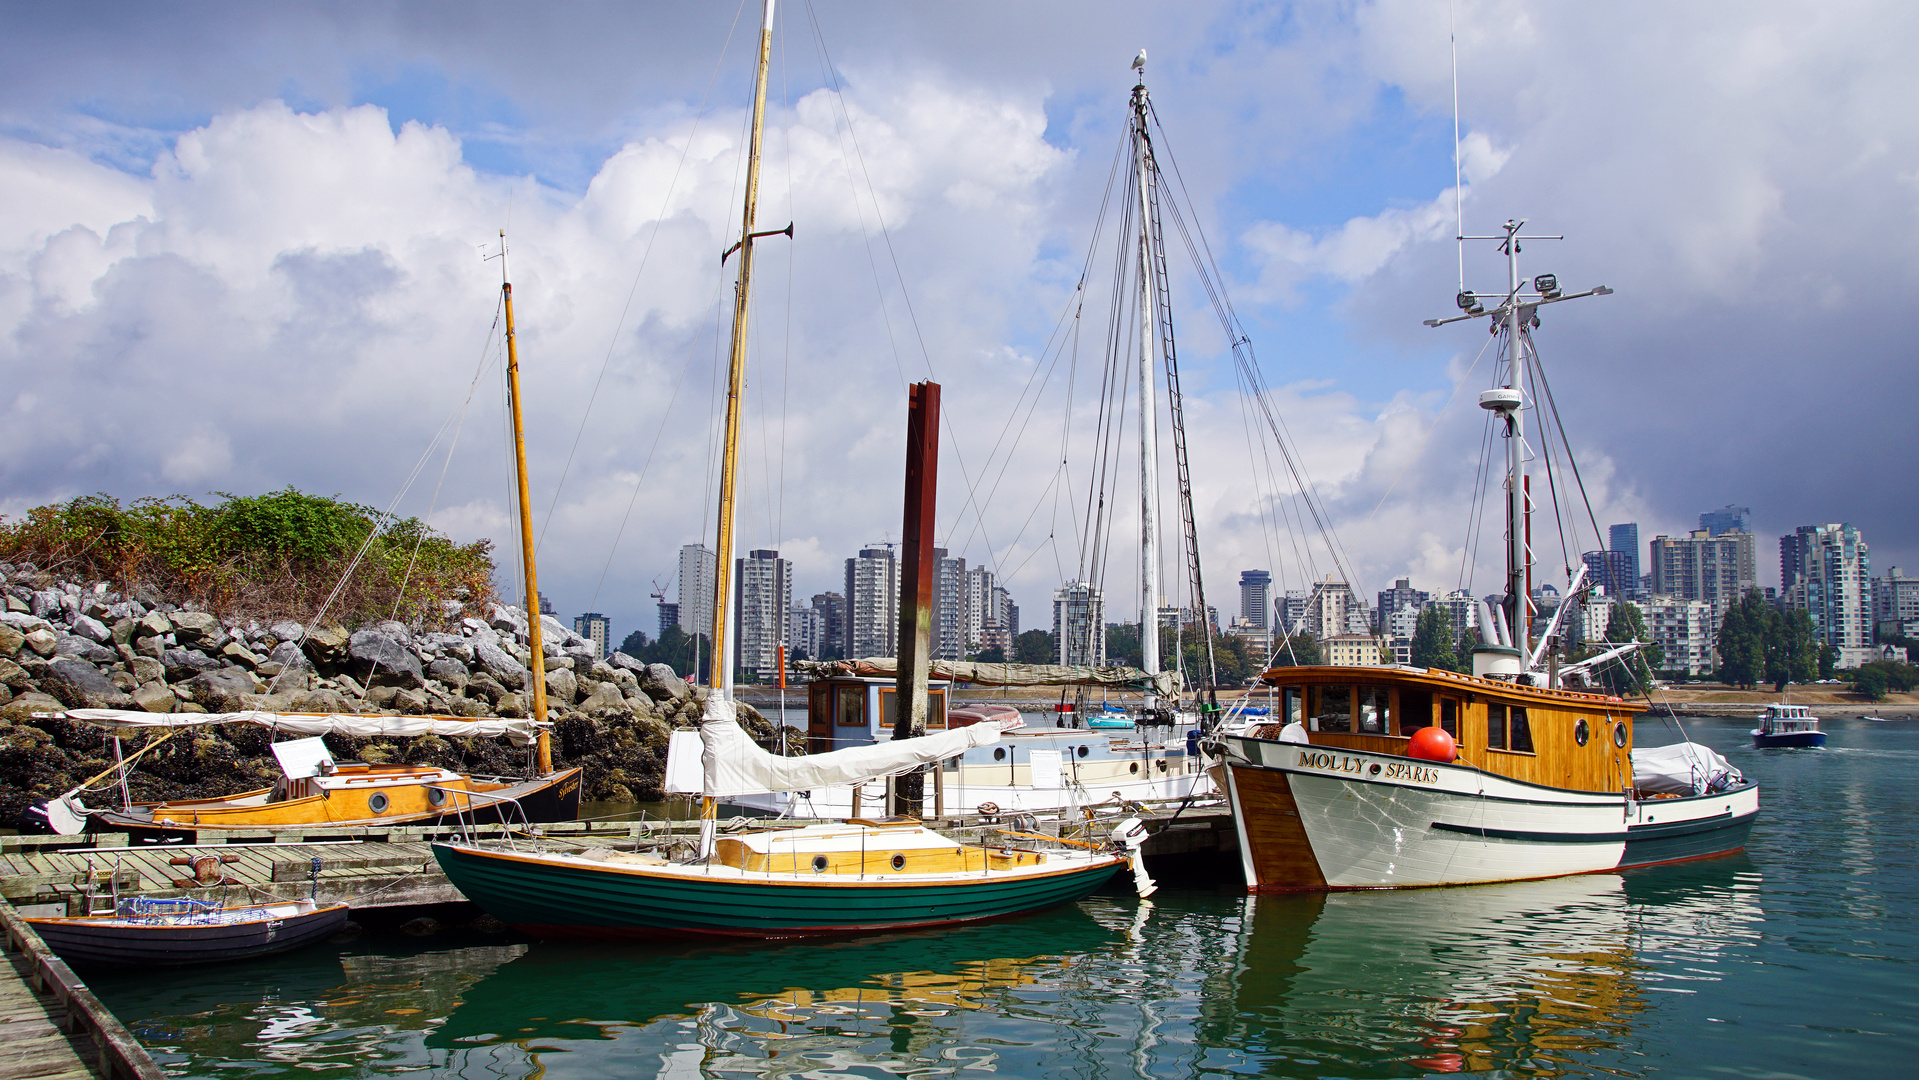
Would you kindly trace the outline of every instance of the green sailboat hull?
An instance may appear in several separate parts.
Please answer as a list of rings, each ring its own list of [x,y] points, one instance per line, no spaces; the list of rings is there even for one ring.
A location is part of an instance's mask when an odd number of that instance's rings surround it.
[[[626,866],[581,865],[448,844],[434,844],[434,855],[450,881],[470,900],[495,917],[521,931],[545,939],[681,939],[691,937],[790,937],[942,926],[1004,917],[1078,900],[1104,885],[1126,863],[1122,857],[1104,858],[1043,873],[958,875],[927,882],[878,878],[825,881],[814,878],[756,878],[730,874],[700,875]]]

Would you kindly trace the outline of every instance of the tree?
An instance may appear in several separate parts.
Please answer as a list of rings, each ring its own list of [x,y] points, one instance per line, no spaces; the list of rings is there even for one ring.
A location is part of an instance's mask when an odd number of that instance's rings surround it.
[[[1015,661],[1024,664],[1052,664],[1057,662],[1058,655],[1052,632],[1036,629],[1020,633],[1015,642]]]
[[[615,651],[624,653],[635,658],[641,657],[650,645],[650,640],[643,630],[636,629],[625,638]]]
[[[1137,624],[1129,623],[1107,624],[1105,631],[1105,644],[1108,664],[1137,667],[1142,663],[1142,653]],[[1168,655],[1162,647],[1162,656]]]
[[[1312,666],[1320,663],[1321,653],[1317,640],[1309,633],[1301,632],[1288,636],[1281,636],[1275,643],[1272,662],[1275,667],[1296,666]]]
[[[997,645],[980,650],[973,658],[974,662],[985,663],[1007,663],[1006,651]]]
[[[1887,691],[1889,680],[1886,672],[1869,665],[1857,671],[1854,676],[1854,687],[1867,699],[1875,702],[1884,700]]]
[[[1779,633],[1777,612],[1757,588],[1749,590],[1728,608],[1718,635],[1718,649],[1720,660],[1719,679],[1731,685],[1752,689],[1767,673],[1768,639]]]
[[[1817,662],[1819,678],[1824,679],[1832,679],[1838,657],[1837,650],[1829,643],[1822,643],[1817,654]]]
[[[1806,682],[1815,676],[1821,662],[1819,647],[1809,613],[1802,609],[1772,613],[1763,643],[1764,659],[1764,678],[1773,683],[1776,692],[1782,692],[1790,682]]]
[[[1424,609],[1419,613],[1411,645],[1411,662],[1413,666],[1450,671],[1462,670],[1455,647],[1455,637],[1449,613],[1446,608],[1435,605]]]

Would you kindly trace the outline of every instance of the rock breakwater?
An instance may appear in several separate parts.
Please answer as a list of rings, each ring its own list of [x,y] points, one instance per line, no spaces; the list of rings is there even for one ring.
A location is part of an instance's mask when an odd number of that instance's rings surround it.
[[[356,628],[221,617],[142,591],[123,596],[106,583],[62,581],[32,565],[0,563],[0,822],[12,823],[33,798],[59,794],[112,763],[111,741],[92,726],[40,715],[72,708],[116,708],[158,713],[243,711],[525,717],[531,705],[528,619],[520,608],[489,604],[485,618],[450,616],[432,631],[390,620]],[[668,735],[674,727],[695,724],[703,709],[705,689],[690,686],[666,665],[647,665],[620,652],[601,658],[590,642],[548,616],[541,616],[545,676],[556,766],[580,765],[586,799],[623,802],[660,798]],[[221,796],[271,785],[276,774],[266,729],[234,724],[178,737],[142,758],[127,780],[133,801]],[[327,736],[328,748],[341,760],[436,765],[472,774],[526,774],[530,755],[500,740],[424,738],[397,740]],[[741,723],[763,742],[774,735],[773,726],[750,705],[741,705]]]

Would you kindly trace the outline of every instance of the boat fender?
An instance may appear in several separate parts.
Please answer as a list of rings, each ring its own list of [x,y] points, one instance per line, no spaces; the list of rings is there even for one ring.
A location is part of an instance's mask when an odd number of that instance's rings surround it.
[[[1417,730],[1410,739],[1407,752],[1410,757],[1446,763],[1454,762],[1458,756],[1455,740],[1445,729],[1438,727],[1425,727]]]
[[[1149,835],[1146,825],[1139,817],[1129,817],[1118,824],[1111,832],[1112,840],[1127,851],[1134,878],[1137,895],[1143,899],[1157,890],[1157,885],[1148,873],[1144,865],[1141,849]]]

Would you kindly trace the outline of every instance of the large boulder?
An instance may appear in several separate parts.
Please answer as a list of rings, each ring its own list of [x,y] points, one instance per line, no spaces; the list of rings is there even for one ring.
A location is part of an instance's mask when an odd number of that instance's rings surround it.
[[[596,714],[603,710],[611,709],[624,711],[626,707],[624,698],[621,694],[617,685],[610,682],[592,683],[591,690],[578,703],[577,708],[583,713]]]
[[[572,670],[561,669],[548,672],[545,679],[549,699],[563,705],[572,705],[578,693],[578,682]]]
[[[72,624],[74,634],[98,644],[104,645],[112,640],[112,633],[108,626],[96,619],[83,614],[77,617]]]
[[[171,713],[177,710],[180,700],[165,683],[156,680],[143,684],[131,694],[136,707],[151,713]]]
[[[51,661],[40,680],[42,689],[54,695],[69,708],[96,708],[129,709],[135,706],[133,698],[117,687],[93,665],[77,658],[62,656]]]
[[[380,630],[362,630],[353,633],[349,640],[349,654],[355,665],[356,672],[367,671],[366,681],[369,686],[383,685],[415,689],[424,685],[425,677],[418,659],[402,640]]]
[[[182,682],[201,672],[218,670],[222,665],[204,653],[193,649],[176,648],[165,650],[160,658],[169,682]]]
[[[227,636],[217,617],[206,612],[177,612],[171,616],[176,640],[184,645],[201,647],[206,650],[216,650],[226,643]]]
[[[347,662],[350,636],[345,630],[336,626],[308,627],[303,643],[307,654],[317,665],[338,665]]]
[[[153,637],[160,637],[174,631],[173,623],[165,613],[155,610],[147,613],[136,623],[134,634],[136,638]]]
[[[21,691],[31,688],[33,680],[28,672],[19,664],[10,659],[0,658],[0,684],[14,691]]]
[[[337,690],[322,688],[308,691],[294,696],[292,703],[292,711],[334,714],[351,714],[356,711],[346,697]]]
[[[57,636],[56,655],[75,657],[94,664],[109,663],[118,658],[114,651],[91,640],[77,635],[65,634]]]
[[[431,662],[426,669],[426,677],[457,690],[465,687],[471,677],[464,664],[457,660],[447,657],[442,657]]]
[[[25,634],[19,630],[9,625],[0,625],[0,657],[6,657],[10,658],[18,655],[25,643]]]
[[[301,640],[304,634],[304,628],[300,622],[289,620],[280,620],[274,622],[267,627],[267,633],[278,642],[297,642]]]
[[[655,701],[675,700],[686,697],[689,693],[687,685],[668,665],[657,663],[649,665],[638,676],[640,689]]]
[[[220,668],[215,670],[201,671],[185,682],[185,687],[191,700],[208,711],[216,713],[241,711],[245,705],[243,697],[256,693],[256,686],[251,676],[236,668]]]
[[[475,660],[485,671],[504,687],[517,690],[525,686],[528,673],[516,660],[499,647],[487,642],[476,640],[474,644]]]
[[[268,662],[280,664],[283,671],[312,667],[296,640],[283,638],[269,653]]]
[[[52,657],[55,653],[60,639],[51,631],[43,627],[32,630],[25,635],[23,644],[33,653],[43,658]]]
[[[129,667],[134,677],[138,682],[143,683],[159,681],[163,682],[165,678],[165,666],[160,661],[143,656],[136,656],[129,663]]]
[[[636,676],[647,669],[647,664],[623,652],[615,651],[606,658],[605,662],[616,669],[622,669],[633,672]]]

